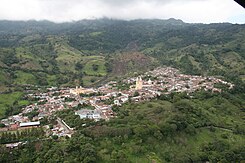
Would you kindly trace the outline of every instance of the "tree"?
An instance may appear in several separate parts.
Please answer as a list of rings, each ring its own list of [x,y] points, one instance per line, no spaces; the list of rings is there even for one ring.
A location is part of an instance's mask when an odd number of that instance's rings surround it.
[[[92,67],[93,71],[98,71],[99,67],[99,65],[95,64],[93,64]]]
[[[0,124],[0,128],[4,128],[5,126],[5,124],[1,123]]]
[[[178,102],[174,103],[174,107],[179,111],[187,113],[188,112],[193,110],[193,106],[192,106],[190,101],[186,100],[179,100],[181,101],[176,101]]]
[[[57,141],[58,137],[57,135],[53,135],[52,137],[55,141],[56,139]]]
[[[133,96],[136,97],[140,95],[138,91],[135,91]]]
[[[75,70],[80,71],[83,69],[83,65],[79,62],[78,61],[75,65]]]
[[[94,146],[89,143],[86,144],[82,146],[81,147],[81,157],[83,160],[82,162],[88,163],[92,163],[96,161],[97,157],[98,157],[95,149]]]

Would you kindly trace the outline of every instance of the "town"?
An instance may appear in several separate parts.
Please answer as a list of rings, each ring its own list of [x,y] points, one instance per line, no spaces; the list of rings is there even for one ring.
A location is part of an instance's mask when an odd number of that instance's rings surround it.
[[[85,88],[81,87],[71,88],[61,88],[55,87],[47,88],[45,92],[39,91],[27,91],[26,98],[37,99],[37,102],[23,108],[21,113],[11,116],[6,119],[2,119],[1,122],[7,127],[1,128],[2,132],[11,130],[21,130],[34,127],[40,127],[40,120],[46,117],[53,115],[58,111],[66,109],[70,109],[79,108],[79,110],[74,110],[74,114],[79,116],[82,119],[92,119],[96,121],[103,119],[107,121],[111,118],[116,116],[112,109],[114,105],[120,106],[127,102],[139,102],[153,99],[162,94],[169,94],[172,92],[185,92],[188,94],[202,89],[206,91],[217,92],[221,92],[222,89],[216,87],[217,83],[223,85],[230,89],[234,88],[234,84],[225,81],[214,77],[208,77],[188,75],[183,74],[177,69],[169,67],[159,67],[141,75],[122,80],[123,81],[111,81],[97,88]],[[51,135],[57,135],[58,137],[65,136],[71,137],[75,129],[71,128],[65,121],[57,117],[57,124],[51,128],[48,126],[44,126]],[[31,114],[33,116],[27,116]]]

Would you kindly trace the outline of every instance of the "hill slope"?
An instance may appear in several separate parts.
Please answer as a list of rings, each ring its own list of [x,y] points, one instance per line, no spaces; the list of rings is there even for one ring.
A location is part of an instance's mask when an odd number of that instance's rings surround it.
[[[22,22],[18,22],[0,21],[0,51],[1,55],[0,62],[0,67],[16,67],[22,69],[44,71],[49,74],[53,71],[57,74],[64,72],[72,72],[76,74],[75,68],[75,64],[82,60],[83,56],[106,56],[125,51],[137,51],[156,58],[163,64],[170,64],[180,68],[185,71],[192,73],[194,72],[203,74],[207,73],[217,75],[222,75],[228,73],[235,73],[244,79],[245,41],[244,42],[245,29],[245,25],[235,25],[226,23],[222,24],[188,24],[181,21],[173,19],[165,20],[138,20],[128,21],[104,19],[98,20],[83,20],[78,22],[57,24],[45,21],[38,22],[34,21]],[[63,83],[67,82],[65,79]]]
[[[58,112],[57,115],[63,119],[72,127],[76,127],[76,133],[71,139],[45,140],[30,142],[20,148],[10,153],[0,144],[1,162],[132,162],[230,162],[238,162],[244,160],[244,132],[245,66],[245,25],[223,24],[188,24],[176,19],[162,20],[136,20],[130,21],[103,19],[97,20],[84,20],[76,22],[56,24],[48,21],[34,21],[22,22],[0,21],[0,93],[0,118],[18,113],[23,106],[30,104],[23,96],[23,90],[29,87],[36,89],[35,85],[40,86],[74,86],[78,85],[95,86],[107,80],[120,80],[121,76],[132,75],[136,72],[140,73],[159,65],[168,65],[175,67],[188,74],[215,75],[225,78],[235,84],[235,89],[217,94],[206,92],[196,92],[191,98],[184,94],[171,94],[149,102],[133,104],[129,103],[121,107],[113,107],[118,117],[107,122],[102,121],[96,122],[80,120],[72,110]],[[11,139],[11,134],[6,136]]]
[[[97,20],[84,20],[76,22],[55,24],[47,21],[29,21],[25,22],[21,21],[0,21],[0,92],[5,93],[15,91],[19,91],[27,85],[52,86],[73,86],[77,85],[90,86],[95,86],[107,80],[116,79],[121,76],[127,75],[131,72],[141,72],[159,65],[167,65],[178,68],[184,72],[190,74],[213,75],[224,76],[230,81],[240,84],[244,83],[245,77],[245,25],[230,24],[226,23],[220,24],[189,24],[185,23],[180,20],[171,19],[167,20],[134,20],[130,21],[103,19]],[[244,85],[239,92],[244,92]]]

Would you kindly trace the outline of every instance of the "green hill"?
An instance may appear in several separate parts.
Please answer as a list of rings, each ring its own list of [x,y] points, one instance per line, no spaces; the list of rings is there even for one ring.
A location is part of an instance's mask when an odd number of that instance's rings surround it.
[[[73,110],[67,110],[61,111],[56,115],[63,119],[71,126],[76,128],[76,134],[69,139],[49,140],[43,140],[32,142],[15,150],[15,154],[4,150],[0,151],[2,163],[9,160],[17,162],[124,162],[204,162],[241,162],[245,159],[244,156],[245,149],[244,136],[245,130],[243,121],[244,115],[244,109],[240,109],[244,106],[244,101],[239,96],[235,96],[229,93],[217,94],[212,94],[205,92],[197,92],[192,99],[184,94],[172,94],[168,96],[162,96],[155,100],[135,104],[131,103],[118,107],[112,109],[117,113],[117,117],[106,122],[103,121],[95,122],[87,120],[82,120],[74,114]],[[86,126],[82,125],[86,122]]]
[[[56,23],[45,21],[0,21],[0,119],[19,112],[22,107],[30,103],[23,98],[25,87],[31,87],[64,86],[76,86],[81,85],[86,87],[97,86],[110,80],[119,80],[123,77],[141,73],[158,66],[166,65],[178,68],[184,73],[191,74],[218,76],[235,84],[235,88],[229,91],[225,91],[220,94],[213,94],[209,92],[198,92],[190,98],[182,94],[173,94],[159,97],[159,99],[137,104],[130,103],[118,108],[113,108],[118,117],[107,122],[87,122],[88,126],[83,127],[84,121],[75,116],[73,111],[56,113],[70,125],[77,128],[77,132],[71,139],[47,140],[32,142],[11,153],[0,146],[1,162],[41,162],[160,162],[244,162],[244,135],[245,63],[245,25],[224,23],[216,24],[189,24],[176,19],[162,20],[135,20],[129,21],[105,19],[97,20],[85,20],[69,23]]]
[[[245,69],[245,26],[243,25],[225,23],[221,24],[191,24],[185,23],[180,20],[171,19],[167,20],[135,20],[129,21],[105,19],[99,19],[97,20],[83,20],[71,23],[62,23],[58,24],[46,21],[0,21],[0,92],[4,93],[15,91],[17,85],[18,90],[28,84],[43,86],[73,86],[77,85],[88,86],[95,86],[106,81],[137,72],[143,72],[156,66],[163,65],[167,65],[178,68],[182,71],[189,74],[212,75],[223,76],[228,80],[239,84],[244,83]]]
[[[97,20],[83,20],[78,22],[57,24],[46,21],[30,21],[24,22],[0,21],[0,55],[0,64],[1,68],[7,68],[13,70],[19,69],[32,72],[39,72],[44,74],[44,76],[55,74],[57,79],[61,77],[60,84],[82,84],[81,76],[91,76],[101,81],[101,76],[110,76],[110,71],[106,71],[112,67],[118,70],[116,62],[107,63],[98,57],[98,61],[92,61],[98,64],[98,72],[94,71],[90,68],[92,63],[85,63],[88,56],[99,56],[106,57],[106,60],[112,59],[119,54],[131,53],[138,52],[154,58],[161,64],[174,66],[179,68],[188,73],[192,73],[228,76],[235,73],[239,77],[244,78],[245,41],[244,40],[245,26],[241,25],[225,23],[221,24],[188,24],[181,21],[173,19],[165,20],[137,20],[129,21],[105,19]],[[41,83],[44,85],[54,85],[58,83],[50,83],[47,81],[39,82],[37,78],[37,83]],[[74,66],[80,63],[85,70],[80,71]],[[140,61],[136,61],[134,69],[139,70]],[[86,83],[87,87],[91,82]]]

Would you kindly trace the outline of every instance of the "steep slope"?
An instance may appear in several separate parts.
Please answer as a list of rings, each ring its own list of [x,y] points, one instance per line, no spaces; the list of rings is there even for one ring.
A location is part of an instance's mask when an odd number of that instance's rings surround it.
[[[245,79],[245,38],[245,25],[241,25],[225,23],[219,24],[189,24],[185,23],[180,20],[171,19],[167,20],[135,20],[129,21],[105,19],[100,19],[96,20],[82,20],[77,22],[56,24],[48,21],[29,21],[25,22],[19,21],[0,21],[0,70],[1,74],[0,83],[1,92],[7,92],[15,89],[18,84],[18,89],[27,84],[47,86],[66,85],[72,86],[79,85],[89,86],[99,84],[105,80],[114,78],[112,76],[124,75],[132,71],[143,71],[157,65],[168,65],[179,68],[186,73],[206,75],[221,75],[239,84]]]

